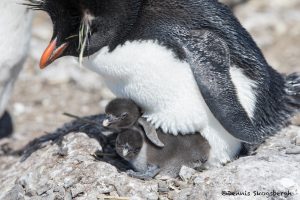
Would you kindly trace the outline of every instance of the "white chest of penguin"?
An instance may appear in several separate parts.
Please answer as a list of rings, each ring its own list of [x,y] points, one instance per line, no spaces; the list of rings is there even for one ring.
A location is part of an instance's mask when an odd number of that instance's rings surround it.
[[[210,111],[203,98],[200,92],[189,64],[176,58],[172,51],[152,41],[143,41],[139,42],[128,42],[111,52],[105,47],[85,61],[85,65],[90,69],[101,75],[110,89],[116,96],[128,98],[132,99],[144,109],[144,116],[157,127],[161,127],[164,132],[175,134],[179,133],[184,134],[199,132],[208,140],[211,146],[211,160],[223,163],[229,161],[236,154],[240,147],[240,142],[235,139],[223,128]]]

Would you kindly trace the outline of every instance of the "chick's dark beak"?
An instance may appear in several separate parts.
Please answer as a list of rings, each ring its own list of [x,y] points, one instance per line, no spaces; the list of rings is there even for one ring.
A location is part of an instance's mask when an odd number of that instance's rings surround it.
[[[68,47],[68,42],[64,43],[57,47],[57,38],[56,38],[52,40],[44,52],[41,58],[40,63],[40,68],[43,69],[45,68],[62,55],[67,47]]]

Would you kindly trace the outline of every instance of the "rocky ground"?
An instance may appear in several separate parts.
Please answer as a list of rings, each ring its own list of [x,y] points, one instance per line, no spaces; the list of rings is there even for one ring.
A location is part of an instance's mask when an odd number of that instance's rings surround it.
[[[201,172],[183,166],[177,179],[173,179],[158,175],[154,180],[144,181],[128,177],[118,157],[112,157],[105,159],[95,152],[104,150],[95,136],[101,132],[90,127],[82,129],[85,133],[77,132],[82,125],[74,122],[53,133],[47,135],[51,140],[46,141],[42,139],[43,143],[34,142],[29,145],[25,154],[22,158],[11,156],[0,157],[0,162],[6,163],[1,165],[0,176],[0,199],[8,200],[23,199],[76,199],[103,200],[107,199],[124,200],[165,200],[169,199],[180,200],[189,199],[193,200],[252,199],[296,200],[300,198],[299,166],[300,158],[300,127],[292,126],[266,141],[257,151],[255,155],[241,158],[218,169],[212,169]],[[52,140],[58,135],[65,135],[62,140]],[[92,119],[101,121],[100,116]],[[74,128],[76,132],[69,131]]]
[[[191,172],[181,178],[173,180],[162,178],[147,182],[136,180],[128,177],[109,164],[95,160],[91,154],[101,147],[98,142],[81,133],[68,135],[63,142],[68,151],[63,156],[59,155],[60,148],[57,144],[47,143],[46,147],[34,153],[25,161],[20,163],[18,157],[10,156],[0,156],[0,198],[17,199],[68,199],[103,199],[103,195],[109,196],[105,199],[123,199],[135,199],[184,199],[300,199],[296,194],[300,189],[300,170],[299,143],[300,128],[293,126],[270,140],[260,148],[257,155],[240,159],[220,169],[212,170],[199,173],[184,168],[183,172]],[[103,84],[100,77],[78,66],[77,61],[71,58],[65,58],[58,61],[46,70],[40,71],[37,66],[39,58],[51,35],[51,25],[48,18],[42,14],[37,14],[33,26],[33,36],[28,61],[17,83],[9,109],[13,115],[16,127],[14,137],[0,141],[13,149],[21,148],[34,138],[54,130],[70,120],[61,113],[68,112],[82,116],[96,114],[102,112],[107,101],[113,97]],[[280,0],[250,0],[245,3],[235,7],[235,12],[245,28],[249,30],[260,47],[271,65],[282,73],[300,72],[300,9],[300,0],[294,0],[284,1]],[[223,196],[222,191],[240,192],[253,190],[264,191],[291,191],[294,195],[284,197],[248,196]],[[296,118],[295,125],[300,124]]]

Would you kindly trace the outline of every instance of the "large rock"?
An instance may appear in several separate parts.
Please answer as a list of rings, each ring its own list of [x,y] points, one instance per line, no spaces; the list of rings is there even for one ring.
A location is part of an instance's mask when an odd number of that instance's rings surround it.
[[[256,155],[241,158],[218,169],[212,169],[202,172],[196,172],[183,167],[181,177],[187,177],[184,172],[193,172],[188,174],[188,178],[169,179],[165,177],[159,177],[150,181],[138,180],[127,176],[125,172],[121,172],[113,165],[95,158],[94,153],[103,149],[97,140],[90,137],[84,133],[77,133],[71,132],[65,135],[61,142],[47,142],[43,139],[43,144],[38,151],[32,151],[30,156],[22,162],[19,157],[5,156],[0,158],[0,162],[5,159],[7,164],[1,168],[0,177],[0,199],[16,200],[21,199],[96,199],[176,199],[207,199],[211,200],[228,199],[243,199],[249,195],[248,199],[284,199],[295,200],[300,199],[300,153],[294,150],[300,147],[296,145],[300,135],[300,127],[293,126],[283,131],[270,139],[258,149]],[[274,195],[272,192],[286,192],[276,196],[266,196],[269,194]],[[56,136],[63,133],[64,128],[58,130]],[[74,124],[68,124],[66,129],[71,130]],[[256,191],[265,195],[254,196]],[[31,146],[36,145],[32,142]]]

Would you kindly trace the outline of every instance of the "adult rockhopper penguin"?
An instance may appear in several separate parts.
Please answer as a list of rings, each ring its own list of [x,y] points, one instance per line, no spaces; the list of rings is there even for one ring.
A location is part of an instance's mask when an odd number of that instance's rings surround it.
[[[286,76],[280,74],[270,67],[259,49],[251,37],[234,16],[230,9],[216,0],[63,0],[31,0],[31,6],[36,9],[44,10],[49,14],[53,22],[54,28],[53,38],[42,57],[40,66],[44,68],[59,57],[68,56],[85,57],[84,62],[87,67],[101,75],[110,89],[119,97],[132,99],[143,109],[145,118],[157,128],[161,128],[163,132],[176,135],[200,132],[209,142],[211,149],[208,162],[214,165],[219,165],[233,159],[240,150],[241,142],[258,143],[262,141],[268,136],[277,132],[288,124],[291,117],[300,109],[300,79],[298,74]]]

